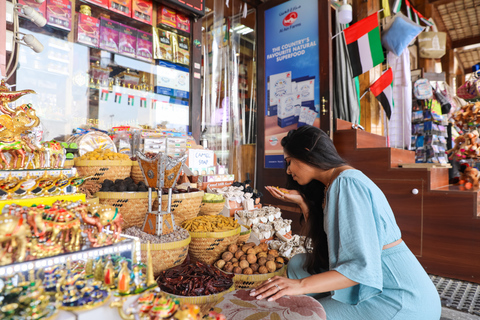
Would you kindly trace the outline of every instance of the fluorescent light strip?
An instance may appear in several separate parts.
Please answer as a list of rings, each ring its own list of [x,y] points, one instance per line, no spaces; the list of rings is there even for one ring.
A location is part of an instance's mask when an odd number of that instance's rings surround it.
[[[237,25],[237,26],[233,28],[233,31],[237,31],[241,29],[246,28],[246,26],[242,24],[241,24]]]

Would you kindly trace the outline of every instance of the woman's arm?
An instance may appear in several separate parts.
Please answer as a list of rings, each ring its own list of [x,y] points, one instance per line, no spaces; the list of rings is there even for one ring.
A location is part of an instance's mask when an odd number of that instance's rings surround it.
[[[306,221],[307,221],[309,209],[302,195],[296,190],[292,190],[284,189],[285,188],[278,189],[274,187],[269,186],[265,186],[266,190],[274,197],[280,200],[287,202],[293,203],[299,206],[303,214]]]
[[[285,295],[298,295],[312,293],[320,293],[338,290],[354,286],[358,284],[358,283],[351,280],[336,271],[328,271],[322,273],[310,276],[299,280],[276,276],[266,281],[259,287],[255,289],[252,289],[250,295],[260,299],[268,298],[268,301],[273,301]]]

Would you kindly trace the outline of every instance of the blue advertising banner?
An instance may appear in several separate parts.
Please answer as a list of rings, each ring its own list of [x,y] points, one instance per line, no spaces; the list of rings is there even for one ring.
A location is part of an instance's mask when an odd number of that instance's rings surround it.
[[[280,143],[281,139],[291,130],[306,124],[319,126],[319,107],[320,103],[319,90],[319,58],[318,35],[318,7],[317,0],[292,0],[265,11],[265,90],[266,94],[265,109],[265,168],[284,168],[283,157],[283,149]]]

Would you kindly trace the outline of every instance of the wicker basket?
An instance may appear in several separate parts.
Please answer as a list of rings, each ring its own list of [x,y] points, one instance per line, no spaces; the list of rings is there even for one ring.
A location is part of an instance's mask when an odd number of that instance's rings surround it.
[[[225,204],[225,198],[223,201],[219,202],[202,202],[200,208],[199,215],[216,215],[220,213],[223,209]]]
[[[150,244],[150,252],[151,250],[153,268],[154,276],[157,277],[160,273],[160,272],[168,269],[174,267],[183,263],[187,256],[189,245],[191,241],[190,235],[188,238],[180,241],[170,242],[168,243]],[[147,244],[141,243],[141,258],[143,262],[147,262]]]
[[[73,167],[74,165],[74,160],[65,160],[63,168],[64,167],[65,169],[69,168],[68,169]]]
[[[116,179],[124,179],[130,176],[132,165],[132,161],[128,160],[79,160],[75,159],[75,166],[80,177],[81,176],[93,176],[92,180],[95,181],[102,182],[106,179],[109,179],[113,181]]]
[[[130,176],[137,185],[140,181],[145,181],[142,171],[137,161],[132,161],[132,168]]]
[[[179,300],[181,304],[192,304],[200,306],[200,317],[202,317],[209,313],[210,310],[223,299],[222,297],[226,294],[236,289],[234,283],[230,288],[224,291],[217,294],[202,296],[182,296],[166,293]]]
[[[220,258],[223,252],[225,252],[230,244],[236,244],[241,230],[240,226],[233,230],[218,232],[189,232],[192,239],[189,248],[189,254],[192,261],[200,261],[210,265],[212,264]]]
[[[234,274],[234,278],[233,278],[236,289],[246,289],[255,288],[259,286],[263,282],[275,276],[282,276],[285,274],[287,266],[285,263],[284,266],[276,271],[271,273],[263,274],[254,274],[250,275],[238,274]],[[232,274],[222,270],[221,271],[227,274]]]
[[[238,243],[242,242],[247,243],[250,237],[251,232],[251,228],[247,227],[249,226],[243,226],[248,229],[246,231],[242,231],[239,236],[237,243]]]
[[[126,229],[133,226],[142,227],[145,219],[145,216],[148,210],[148,192],[98,192],[95,194],[99,199],[100,204],[108,204],[118,208],[123,218],[122,229]],[[151,196],[156,197],[155,192]]]
[[[196,217],[198,215],[202,201],[204,193],[202,190],[197,192],[185,193],[172,194],[172,200],[171,211],[175,219],[175,225],[181,225],[183,221]],[[162,195],[162,211],[167,211],[168,205],[168,195]],[[153,206],[154,211],[158,209],[158,202],[156,199]]]

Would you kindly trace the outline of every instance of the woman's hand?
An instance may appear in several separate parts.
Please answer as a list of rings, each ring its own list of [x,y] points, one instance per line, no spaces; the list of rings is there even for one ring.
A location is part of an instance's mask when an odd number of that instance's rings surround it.
[[[303,197],[300,194],[297,190],[290,190],[282,188],[278,189],[274,187],[268,186],[266,186],[267,191],[274,197],[281,200],[299,205],[301,205],[304,201]]]
[[[304,294],[302,289],[301,280],[295,279],[291,279],[284,277],[275,276],[266,281],[260,286],[250,291],[250,296],[255,296],[258,300],[268,298],[268,301],[274,301],[279,298],[283,296],[290,295],[299,295]]]

